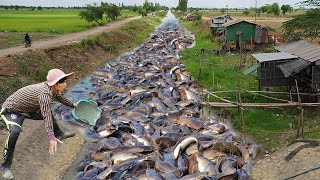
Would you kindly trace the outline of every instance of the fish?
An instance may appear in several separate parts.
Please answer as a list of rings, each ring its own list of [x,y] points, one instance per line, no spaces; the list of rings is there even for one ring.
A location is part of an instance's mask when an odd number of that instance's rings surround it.
[[[217,150],[218,149],[213,149],[209,148],[202,151],[202,156],[207,159],[211,161],[212,163],[216,163],[219,158],[222,157],[226,157],[226,154]]]
[[[205,126],[204,125],[200,119],[192,117],[188,117],[183,115],[179,117],[177,122],[181,125],[186,125],[191,128],[197,130],[201,129]]]
[[[181,151],[186,150],[184,149],[190,145],[190,144],[195,142],[196,143],[198,144],[198,142],[196,138],[191,136],[189,137],[184,138],[179,144],[178,142],[178,144],[174,149],[173,154],[175,159],[178,159],[176,158],[180,155]]]
[[[99,144],[99,149],[103,148],[104,149],[114,149],[118,147],[119,145],[120,147],[120,142],[117,138],[113,137],[108,137],[110,138],[104,138],[100,140],[98,144]]]
[[[140,156],[136,154],[131,152],[118,152],[116,153],[111,156],[111,160],[113,163],[113,165],[118,165],[123,162],[127,160],[133,159],[138,157]]]
[[[157,172],[153,169],[147,169],[146,172],[146,176],[148,180],[163,180],[164,178]]]
[[[207,176],[208,174],[208,172],[202,172],[198,173],[195,173],[187,175],[181,177],[180,180],[189,180],[193,179],[195,180],[199,180]]]
[[[157,156],[154,158],[156,158],[155,161],[155,169],[156,169],[161,172],[168,173],[166,172],[170,172],[176,169],[176,167],[175,167],[171,164],[167,162],[163,161]]]
[[[251,158],[252,156],[252,159],[255,159],[257,155],[260,150],[260,146],[256,144],[253,144],[249,146],[248,151],[250,155]]]
[[[217,175],[217,173],[215,169],[215,165],[209,160],[203,157],[198,154],[196,154],[196,160],[197,158],[199,172],[208,172],[208,175],[211,176]]]
[[[160,148],[166,148],[171,147],[175,145],[177,141],[176,142],[173,138],[169,137],[165,137],[161,136],[163,137],[158,137],[155,141],[158,145],[159,143]]]

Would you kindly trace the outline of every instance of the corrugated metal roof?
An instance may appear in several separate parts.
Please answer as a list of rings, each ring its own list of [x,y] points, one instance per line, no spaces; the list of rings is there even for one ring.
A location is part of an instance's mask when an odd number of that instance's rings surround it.
[[[320,46],[314,45],[304,40],[297,40],[299,41],[294,41],[282,44],[274,48],[276,49],[276,50],[292,54],[297,56],[305,60],[310,62],[314,62],[320,60]]]
[[[293,59],[298,58],[297,56],[282,52],[278,52],[276,53],[267,53],[251,54],[251,55],[256,58],[259,62],[264,62],[271,61],[282,60]]]
[[[233,26],[231,25],[237,24],[241,22],[246,22],[250,24],[256,25],[257,24],[253,23],[243,20],[239,19],[235,20],[232,20],[225,23],[224,24],[223,26],[226,27]]]
[[[251,73],[261,66],[261,64],[259,63],[256,64],[247,69],[242,73],[245,75],[247,75]]]
[[[303,60],[304,59],[299,58],[297,59],[292,61],[279,65],[279,67],[282,71],[285,77],[288,77],[292,75],[293,74],[299,73],[300,71],[304,69],[311,64],[311,62]]]

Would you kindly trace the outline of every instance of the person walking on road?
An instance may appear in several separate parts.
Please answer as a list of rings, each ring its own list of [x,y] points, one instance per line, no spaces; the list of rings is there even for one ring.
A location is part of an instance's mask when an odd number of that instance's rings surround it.
[[[1,117],[4,121],[9,132],[4,148],[4,162],[1,167],[2,178],[7,179],[13,179],[14,177],[10,169],[12,162],[16,143],[21,131],[22,125],[25,118],[37,120],[45,120],[45,129],[47,133],[49,142],[49,154],[52,155],[57,149],[57,144],[62,142],[63,139],[74,136],[76,133],[68,132],[63,132],[59,127],[56,121],[53,117],[50,104],[54,99],[65,105],[73,108],[77,105],[60,94],[66,89],[67,85],[66,81],[69,76],[74,73],[65,74],[61,69],[53,69],[48,72],[46,81],[41,83],[30,85],[22,88],[18,90],[6,99],[2,106],[0,113]]]
[[[31,47],[31,39],[29,35],[27,34],[29,33],[26,33],[25,38],[25,47],[28,48],[26,47]]]

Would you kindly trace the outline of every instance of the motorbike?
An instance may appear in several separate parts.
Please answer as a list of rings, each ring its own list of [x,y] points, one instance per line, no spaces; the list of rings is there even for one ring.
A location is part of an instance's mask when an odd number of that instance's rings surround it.
[[[31,47],[31,40],[29,41],[25,41],[25,48]]]

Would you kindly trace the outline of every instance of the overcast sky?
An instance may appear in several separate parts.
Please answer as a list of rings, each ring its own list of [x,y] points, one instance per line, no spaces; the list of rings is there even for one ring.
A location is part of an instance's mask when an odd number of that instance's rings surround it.
[[[101,1],[105,2],[118,4],[119,3],[123,3],[126,5],[132,5],[136,4],[139,5],[143,4],[144,0],[0,0],[0,5],[12,5],[35,6],[50,6],[55,7],[62,6],[66,7],[71,6],[71,7],[76,6],[84,6],[87,4],[91,4],[96,3],[100,4]],[[254,7],[255,5],[255,0],[188,0],[188,7],[197,7],[220,8],[227,7],[231,8]],[[257,0],[259,7],[265,4],[271,4],[277,2],[280,6],[280,8],[282,4],[289,4],[295,7],[296,2],[300,2],[304,0],[277,0],[279,1],[273,0]],[[171,7],[176,7],[178,3],[178,0],[147,0],[150,2],[159,3],[166,6]]]

